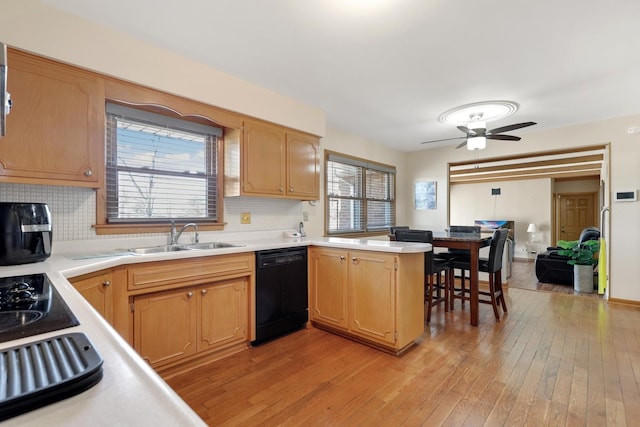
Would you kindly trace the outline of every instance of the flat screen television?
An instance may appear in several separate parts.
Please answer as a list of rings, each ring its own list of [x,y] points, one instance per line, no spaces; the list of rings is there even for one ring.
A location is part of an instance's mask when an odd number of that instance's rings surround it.
[[[509,231],[508,237],[513,241],[514,239],[514,232],[515,230],[514,225],[514,221],[510,220],[475,220],[474,223],[475,226],[480,226],[481,230],[485,231],[494,230],[500,228],[507,228]]]

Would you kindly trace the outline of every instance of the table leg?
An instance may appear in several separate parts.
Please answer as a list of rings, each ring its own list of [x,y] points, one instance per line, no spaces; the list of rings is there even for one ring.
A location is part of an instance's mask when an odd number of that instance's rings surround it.
[[[478,270],[479,258],[479,245],[474,243],[470,246],[470,321],[472,326],[478,326],[479,310],[479,274]]]

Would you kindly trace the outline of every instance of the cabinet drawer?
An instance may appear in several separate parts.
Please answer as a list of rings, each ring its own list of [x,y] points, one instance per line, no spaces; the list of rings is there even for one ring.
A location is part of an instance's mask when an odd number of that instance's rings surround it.
[[[158,288],[167,289],[200,284],[210,282],[212,278],[218,277],[223,278],[229,278],[252,274],[255,269],[255,263],[254,252],[244,254],[223,255],[168,261],[152,262],[131,266],[128,270],[128,289],[132,291],[151,288]]]

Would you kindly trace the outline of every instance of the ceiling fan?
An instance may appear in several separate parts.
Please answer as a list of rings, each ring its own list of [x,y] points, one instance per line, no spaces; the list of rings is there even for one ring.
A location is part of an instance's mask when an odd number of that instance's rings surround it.
[[[466,146],[470,150],[485,149],[487,139],[510,141],[518,141],[522,139],[516,136],[502,134],[508,132],[537,124],[534,122],[524,122],[500,127],[489,130],[486,129],[486,122],[482,121],[482,113],[475,113],[470,115],[470,123],[466,126],[457,126],[458,129],[466,134],[465,136],[428,141],[422,142],[422,144],[438,142],[461,139],[465,139],[465,141],[458,145],[456,149]]]

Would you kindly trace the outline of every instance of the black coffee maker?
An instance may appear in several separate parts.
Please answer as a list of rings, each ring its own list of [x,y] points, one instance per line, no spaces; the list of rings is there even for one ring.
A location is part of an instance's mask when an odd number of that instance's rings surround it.
[[[52,226],[50,212],[48,206],[43,203],[0,202],[0,265],[13,265],[30,263],[42,261],[50,256],[52,245]]]

